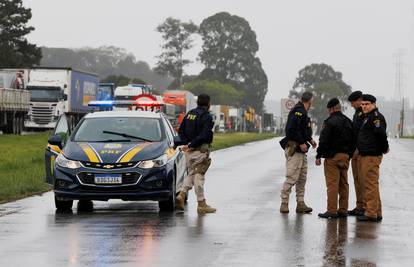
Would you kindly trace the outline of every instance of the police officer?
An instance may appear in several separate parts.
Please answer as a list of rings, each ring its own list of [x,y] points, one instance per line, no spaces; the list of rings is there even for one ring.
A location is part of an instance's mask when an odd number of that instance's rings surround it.
[[[362,107],[365,117],[358,135],[357,146],[361,159],[361,174],[364,181],[365,189],[365,194],[366,208],[363,216],[356,217],[360,221],[369,221],[378,222],[382,220],[382,208],[379,189],[379,170],[383,155],[389,152],[389,147],[386,130],[387,125],[384,116],[381,114],[376,106],[376,97],[365,93],[362,98]]]
[[[327,190],[327,211],[317,215],[322,218],[330,218],[347,217],[348,207],[349,188],[347,175],[349,166],[349,161],[352,156],[355,149],[354,134],[352,121],[341,112],[341,108],[340,101],[336,98],[332,98],[327,104],[327,108],[330,115],[324,122],[320,136],[315,165],[321,165],[321,158],[325,158],[324,163],[324,168]],[[338,194],[339,196],[339,209],[338,206]]]
[[[352,172],[354,180],[354,184],[356,197],[356,207],[348,212],[348,215],[355,216],[359,216],[363,215],[365,210],[364,189],[364,183],[361,176],[360,171],[360,156],[357,149],[356,149],[352,158],[351,164],[352,166]],[[362,95],[363,95],[361,91],[355,91],[349,95],[348,100],[351,104],[355,111],[353,118],[353,125],[354,129],[355,141],[356,142],[358,135],[360,129],[363,123],[364,118],[364,114],[362,110],[361,104],[362,100]]]
[[[280,143],[285,152],[286,162],[286,178],[281,191],[281,200],[280,213],[289,213],[289,197],[292,187],[295,186],[296,190],[296,198],[297,202],[296,213],[308,213],[312,212],[312,208],[307,206],[304,201],[305,187],[307,176],[307,153],[310,146],[314,148],[316,147],[316,143],[312,138],[312,132],[310,119],[308,116],[308,111],[312,105],[313,95],[311,92],[304,92],[300,100],[289,113],[286,126],[286,136]]]
[[[211,163],[210,154],[211,148],[211,144],[213,140],[213,128],[214,124],[212,116],[209,112],[210,106],[210,97],[205,94],[199,94],[197,102],[198,107],[188,112],[185,116],[181,124],[178,132],[181,139],[186,145],[182,148],[185,153],[187,163],[188,173],[180,190],[180,192],[176,200],[176,208],[180,210],[184,210],[184,203],[188,192],[194,185],[198,204],[197,213],[212,213],[217,210],[207,205],[204,193],[204,184],[205,174]]]

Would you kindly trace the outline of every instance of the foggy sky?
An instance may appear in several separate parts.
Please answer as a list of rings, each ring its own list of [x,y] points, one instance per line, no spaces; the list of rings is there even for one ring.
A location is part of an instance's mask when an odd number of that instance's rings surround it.
[[[266,99],[278,99],[287,95],[299,70],[307,64],[323,62],[332,65],[337,70],[343,72],[344,80],[354,88],[392,99],[394,95],[395,68],[393,62],[393,53],[400,48],[405,50],[405,93],[414,100],[414,90],[409,89],[414,85],[412,74],[414,54],[414,2],[407,0],[351,0],[343,1],[321,0],[274,0],[270,1],[228,0],[191,1],[187,0],[166,1],[162,0],[139,1],[135,0],[23,0],[24,4],[32,9],[33,17],[30,24],[37,28],[29,37],[30,41],[42,46],[57,47],[96,47],[106,45],[112,45],[122,47],[133,53],[138,60],[143,60],[154,66],[155,58],[160,52],[161,36],[153,29],[168,16],[192,21],[198,24],[205,18],[218,12],[225,11],[246,18],[257,35],[260,48],[258,53],[269,79],[269,91]],[[195,63],[186,69],[187,74],[196,74],[204,67],[199,63]],[[200,39],[198,44],[187,56],[195,59],[200,49]]]

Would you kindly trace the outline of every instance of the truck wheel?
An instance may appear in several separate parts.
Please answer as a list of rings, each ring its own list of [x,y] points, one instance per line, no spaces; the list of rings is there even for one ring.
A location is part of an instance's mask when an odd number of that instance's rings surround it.
[[[175,210],[176,192],[176,182],[175,175],[174,175],[172,187],[172,193],[168,200],[163,201],[159,201],[159,207],[160,211],[173,211]]]
[[[73,201],[74,200],[60,200],[55,197],[55,206],[58,211],[68,211],[72,209]]]

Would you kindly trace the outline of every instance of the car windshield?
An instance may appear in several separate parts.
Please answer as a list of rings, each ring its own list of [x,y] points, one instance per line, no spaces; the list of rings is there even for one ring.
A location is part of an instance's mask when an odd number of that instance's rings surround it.
[[[146,118],[115,117],[108,117],[106,118],[93,118],[85,119],[79,127],[75,134],[73,141],[78,142],[131,142],[153,141],[151,142],[161,141],[162,136],[161,131],[160,123],[158,119]]]

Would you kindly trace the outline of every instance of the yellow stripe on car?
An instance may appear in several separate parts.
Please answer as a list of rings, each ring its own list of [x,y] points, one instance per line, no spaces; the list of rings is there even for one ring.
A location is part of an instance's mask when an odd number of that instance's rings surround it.
[[[55,145],[47,144],[47,147],[51,150],[57,153],[61,153],[61,149],[57,146]]]
[[[97,163],[101,162],[100,161],[99,158],[96,154],[94,150],[87,144],[79,144],[82,149],[87,156],[90,162]]]
[[[130,162],[135,156],[138,153],[146,146],[144,145],[138,145],[132,149],[124,155],[123,155],[119,161],[121,163]]]
[[[170,159],[175,155],[176,151],[175,149],[171,148],[170,148],[166,150],[166,154],[168,159]]]

